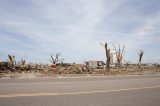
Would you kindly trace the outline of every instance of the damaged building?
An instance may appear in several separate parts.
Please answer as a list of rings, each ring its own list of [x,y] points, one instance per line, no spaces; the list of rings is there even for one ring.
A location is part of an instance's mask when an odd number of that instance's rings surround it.
[[[88,68],[92,68],[95,69],[99,68],[103,68],[104,64],[104,62],[102,61],[86,61],[85,63]]]

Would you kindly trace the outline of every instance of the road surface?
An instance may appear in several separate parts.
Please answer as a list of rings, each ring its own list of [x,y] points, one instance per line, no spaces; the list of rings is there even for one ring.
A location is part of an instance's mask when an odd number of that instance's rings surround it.
[[[91,77],[87,76],[83,77],[66,77],[46,78],[37,78],[31,79],[33,78],[27,79],[0,79],[0,106],[160,106],[160,75],[152,75],[148,76],[127,76],[105,77]]]

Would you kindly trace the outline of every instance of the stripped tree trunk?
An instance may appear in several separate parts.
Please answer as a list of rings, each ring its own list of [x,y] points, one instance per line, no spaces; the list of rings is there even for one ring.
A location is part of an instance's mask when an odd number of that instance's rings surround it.
[[[141,65],[141,61],[144,53],[144,51],[140,50],[138,52],[139,59],[138,60],[138,65],[140,66]]]
[[[107,52],[106,56],[107,58],[106,67],[107,69],[110,68],[110,58],[111,60],[110,53],[110,49],[108,49]]]
[[[15,56],[8,55],[10,65],[14,66],[15,60]]]
[[[105,47],[106,57],[106,69],[109,69],[110,67],[110,57],[111,59],[110,54],[110,49],[108,49],[108,44],[106,42],[104,46],[101,42],[100,44]]]

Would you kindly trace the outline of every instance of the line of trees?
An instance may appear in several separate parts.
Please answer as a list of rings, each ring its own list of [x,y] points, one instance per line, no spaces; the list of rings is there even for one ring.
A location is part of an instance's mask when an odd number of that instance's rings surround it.
[[[118,45],[113,45],[114,51],[115,51],[116,59],[117,63],[115,64],[119,67],[123,66],[122,65],[122,61],[125,61],[126,62],[124,59],[125,46],[124,44],[121,48],[120,44],[116,44]],[[106,62],[106,68],[107,70],[110,69],[111,59],[111,53],[109,47],[108,49],[108,44],[106,43],[102,44],[104,43],[99,43],[105,48]],[[139,50],[138,53],[138,66],[142,65],[141,64],[142,58],[144,54],[144,51],[143,50]]]
[[[119,45],[121,44],[116,44],[118,45],[113,45],[113,50],[115,51],[116,59],[117,63],[116,61],[116,66],[121,67],[122,65],[122,61],[125,61],[126,62],[124,59],[125,45],[121,46]],[[111,49],[109,48],[107,43],[99,43],[104,47],[105,51],[106,63],[105,61],[106,65],[106,69],[110,69],[111,61]],[[56,64],[63,61],[65,59],[60,58],[61,53],[60,55],[60,53],[56,53],[55,55],[51,54],[50,57],[50,61],[52,64]],[[142,60],[142,58],[144,54],[144,51],[142,50],[140,50],[136,53],[138,53],[138,64],[140,67]],[[16,56],[8,55],[9,63],[11,65],[12,65],[16,64],[15,57]],[[25,58],[27,57],[25,55],[25,57],[21,59],[21,61],[20,61],[23,66],[26,62]]]

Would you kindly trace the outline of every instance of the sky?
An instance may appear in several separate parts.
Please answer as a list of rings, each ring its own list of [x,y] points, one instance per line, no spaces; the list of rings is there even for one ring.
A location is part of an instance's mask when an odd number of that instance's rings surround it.
[[[105,61],[105,52],[104,47],[100,45],[100,41],[102,43],[108,42],[108,47],[112,50],[114,45],[120,44],[125,46],[124,60],[135,64],[138,60],[138,56],[137,51],[141,49],[144,51],[144,56],[142,60],[143,63],[160,63],[160,1],[158,0],[0,0],[0,60],[6,61],[8,54],[17,56],[16,57],[17,62],[22,58],[26,57],[26,62],[50,63],[49,59],[51,54],[55,55],[57,52],[61,53],[61,58],[64,58],[64,62],[71,62],[82,63],[87,60],[101,60]]]

